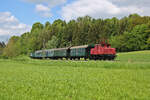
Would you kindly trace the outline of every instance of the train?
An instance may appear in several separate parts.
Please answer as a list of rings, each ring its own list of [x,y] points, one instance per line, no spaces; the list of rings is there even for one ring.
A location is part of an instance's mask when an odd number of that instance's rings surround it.
[[[64,58],[68,60],[77,60],[75,59],[80,60],[82,58],[86,59],[85,60],[89,59],[90,60],[113,60],[115,59],[117,55],[116,54],[116,50],[115,48],[111,48],[111,45],[103,42],[102,42],[98,44],[83,45],[81,46],[72,46],[64,48],[48,49],[42,50],[38,50],[30,54],[30,57],[34,59],[54,59],[52,60],[64,59]]]

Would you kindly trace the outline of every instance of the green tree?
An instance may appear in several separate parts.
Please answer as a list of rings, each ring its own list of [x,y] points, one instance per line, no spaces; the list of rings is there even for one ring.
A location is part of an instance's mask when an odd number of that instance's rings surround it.
[[[52,39],[47,42],[46,47],[47,49],[58,48],[58,38],[56,36],[52,36]]]
[[[10,57],[14,57],[19,55],[20,53],[20,48],[17,47],[19,47],[17,43],[19,39],[19,37],[18,36],[14,36],[12,37],[11,37],[8,43],[4,49],[3,56],[4,54],[4,56],[9,58]]]

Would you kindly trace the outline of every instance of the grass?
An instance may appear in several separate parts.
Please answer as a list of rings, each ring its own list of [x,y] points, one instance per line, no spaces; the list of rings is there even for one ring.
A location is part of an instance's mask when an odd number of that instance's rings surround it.
[[[0,100],[149,100],[150,98],[150,51],[138,51],[140,52],[119,53],[115,61],[70,61],[62,60],[64,61],[59,60],[59,61],[53,60],[55,61],[49,60],[34,60],[27,57],[20,57],[13,59],[0,59]]]

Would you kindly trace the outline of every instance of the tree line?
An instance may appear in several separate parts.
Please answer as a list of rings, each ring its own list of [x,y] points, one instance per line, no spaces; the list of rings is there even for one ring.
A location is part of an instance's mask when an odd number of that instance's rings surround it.
[[[95,44],[99,43],[102,39],[107,39],[108,41],[112,46],[112,47],[116,48],[118,52],[125,52],[139,50],[145,50],[150,49],[150,17],[148,16],[141,16],[137,14],[132,14],[124,18],[119,19],[115,17],[114,17],[110,19],[95,19],[88,16],[82,17],[80,17],[75,20],[71,20],[68,22],[65,21],[60,19],[54,21],[53,23],[47,22],[44,25],[39,22],[36,23],[32,25],[32,28],[30,32],[25,33],[20,36],[12,36],[9,40],[6,46],[2,47],[0,47],[1,49],[0,49],[2,53],[1,54],[6,57],[12,57],[24,54],[26,55],[37,50],[45,49],[58,48],[73,46],[89,44]]]

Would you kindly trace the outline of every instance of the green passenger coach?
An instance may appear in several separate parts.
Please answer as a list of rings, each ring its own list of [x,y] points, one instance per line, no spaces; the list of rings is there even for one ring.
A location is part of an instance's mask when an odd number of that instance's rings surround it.
[[[45,51],[46,50],[39,50],[35,52],[30,54],[32,58],[39,58],[39,59],[47,57],[47,55]]]
[[[52,58],[56,59],[61,58],[67,58],[68,54],[68,48],[62,48],[58,49],[53,49],[47,50],[47,58]]]
[[[90,55],[90,49],[95,47],[93,46],[95,45],[82,45],[84,46],[79,46],[71,47],[70,50],[70,58],[73,59],[77,58],[78,59],[83,58],[87,59]]]

